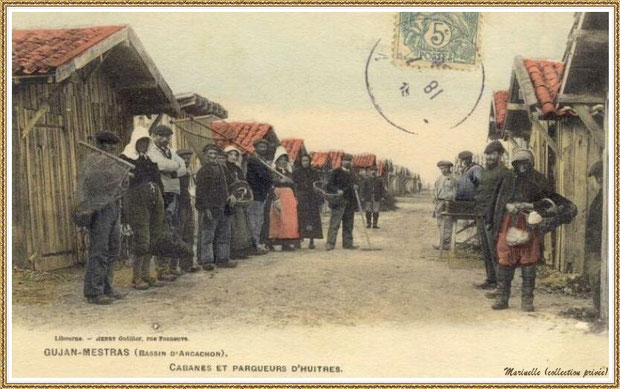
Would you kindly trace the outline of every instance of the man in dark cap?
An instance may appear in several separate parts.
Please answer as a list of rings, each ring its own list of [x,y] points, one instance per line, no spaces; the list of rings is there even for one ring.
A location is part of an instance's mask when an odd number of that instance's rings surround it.
[[[492,221],[487,219],[493,196],[499,182],[505,177],[510,174],[510,170],[504,166],[501,161],[501,157],[505,151],[503,145],[497,139],[486,146],[484,151],[485,161],[485,169],[482,173],[479,184],[476,189],[475,201],[476,201],[475,207],[477,228],[486,271],[486,278],[484,282],[475,285],[475,287],[482,289],[496,289],[488,294],[487,297],[492,298],[497,294],[496,287],[496,269],[497,265],[495,255],[495,243],[493,239],[493,228]]]
[[[353,245],[353,238],[354,216],[358,208],[357,200],[355,192],[358,188],[357,181],[351,169],[353,157],[349,154],[344,154],[341,167],[333,169],[330,173],[326,188],[329,193],[338,194],[342,196],[342,201],[336,202],[331,202],[329,205],[331,212],[326,247],[327,251],[333,250],[335,246],[340,225],[342,222],[342,240],[344,249],[355,249],[358,247]]]
[[[191,167],[191,160],[193,155],[193,151],[189,149],[179,149],[176,154],[184,160],[186,170],[186,174],[179,177],[180,184],[179,207],[179,233],[181,240],[193,248],[194,246],[194,233],[195,229],[194,220],[194,215],[189,188],[194,176]],[[194,272],[200,268],[194,265],[194,261],[192,257],[189,257],[180,259],[180,267],[183,272]]]
[[[151,160],[156,163],[161,174],[161,178],[164,188],[163,198],[164,202],[166,227],[173,234],[178,234],[179,226],[179,211],[180,179],[178,178],[186,174],[186,168],[184,160],[178,155],[171,150],[169,146],[173,132],[167,125],[160,125],[154,128],[151,134],[154,146],[149,148],[148,155]],[[157,257],[157,272],[159,280],[168,282],[174,281],[179,273],[177,268],[178,260],[162,257]]]
[[[372,228],[377,229],[379,228],[378,223],[380,209],[382,200],[385,196],[384,183],[381,177],[377,176],[377,166],[373,166],[369,168],[369,175],[362,181],[360,197],[363,202],[367,225],[366,223],[366,228],[371,228],[371,221],[372,223]]]
[[[603,225],[603,195],[602,191],[603,179],[603,164],[601,160],[592,165],[588,173],[588,177],[592,177],[595,181],[599,189],[597,194],[592,201],[590,205],[586,224],[585,271],[588,277],[593,294],[593,303],[598,315],[600,311],[601,273],[602,235]]]
[[[437,220],[439,235],[439,241],[443,240],[444,247],[449,245],[451,240],[451,231],[453,222],[452,218],[444,218],[444,228],[442,232],[442,218],[441,214],[446,208],[449,202],[454,201],[456,194],[457,183],[451,172],[453,165],[452,161],[442,160],[437,163],[442,175],[438,177],[434,184],[433,197],[434,206],[435,204],[433,215]],[[433,244],[434,249],[439,249],[440,245],[438,244]]]
[[[483,168],[481,166],[473,161],[473,154],[469,151],[463,151],[458,154],[460,172],[457,188],[456,200],[461,201],[473,201],[475,196],[476,190],[480,182]]]
[[[246,179],[253,193],[253,200],[247,209],[249,225],[251,231],[254,250],[254,254],[264,254],[269,251],[261,241],[261,233],[265,219],[265,208],[268,196],[273,184],[272,175],[269,168],[259,161],[259,158],[264,161],[268,161],[269,157],[269,143],[264,139],[259,139],[254,143],[255,153],[248,158],[247,167]]]
[[[201,245],[199,263],[205,270],[210,271],[215,269],[215,265],[222,268],[233,268],[238,264],[230,259],[231,225],[232,221],[230,210],[235,204],[236,199],[229,191],[233,179],[225,165],[217,161],[221,150],[216,144],[209,144],[204,147],[205,162],[198,172],[196,178],[196,208],[201,214],[200,232],[199,244]]]
[[[84,294],[90,304],[107,305],[118,299],[124,298],[127,294],[113,289],[114,264],[120,253],[120,197],[118,198],[109,198],[107,204],[94,212],[88,226],[89,232],[89,247],[87,267],[84,282]],[[97,148],[115,156],[117,146],[120,141],[119,137],[111,132],[104,131],[96,134],[96,142]]]

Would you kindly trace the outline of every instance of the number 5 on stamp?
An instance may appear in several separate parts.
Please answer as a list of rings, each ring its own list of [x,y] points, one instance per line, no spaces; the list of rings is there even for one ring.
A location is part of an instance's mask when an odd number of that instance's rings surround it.
[[[479,13],[473,12],[404,12],[398,14],[393,43],[393,54],[394,62],[399,65],[420,67],[439,68],[438,64],[443,64],[442,68],[469,70],[476,67],[479,62],[478,47]]]

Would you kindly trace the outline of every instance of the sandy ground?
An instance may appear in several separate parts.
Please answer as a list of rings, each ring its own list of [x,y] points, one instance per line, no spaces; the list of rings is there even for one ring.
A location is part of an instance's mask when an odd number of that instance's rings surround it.
[[[435,240],[436,228],[428,195],[399,199],[399,210],[381,214],[381,230],[368,230],[373,244],[382,251],[344,250],[325,252],[321,241],[315,250],[304,248],[295,252],[276,252],[242,261],[237,268],[189,274],[163,288],[131,292],[128,298],[109,306],[87,305],[81,295],[82,270],[64,271],[36,282],[16,278],[13,301],[13,377],[169,377],[178,378],[251,377],[297,377],[329,379],[399,377],[507,377],[505,368],[542,372],[533,379],[568,378],[545,370],[579,371],[581,377],[587,370],[599,370],[608,367],[608,332],[591,333],[586,323],[558,316],[562,310],[589,306],[590,300],[539,291],[535,298],[536,312],[526,314],[520,310],[520,276],[516,274],[510,310],[491,311],[491,301],[471,285],[484,279],[482,263],[469,260],[439,260],[431,245]],[[45,356],[46,349],[63,349],[76,347],[129,348],[130,357]],[[96,336],[143,336],[142,342],[97,342]],[[174,358],[171,353],[181,350],[210,350],[210,356]],[[175,371],[171,365],[206,365],[211,371]],[[189,341],[146,341],[146,336],[187,336]],[[361,220],[356,216],[356,244],[365,247]],[[118,273],[117,282],[122,288],[129,285],[129,268]],[[141,350],[166,351],[166,356],[134,356]],[[326,371],[295,370],[294,366],[332,366]],[[56,341],[55,336],[81,336],[83,341]],[[281,366],[278,372],[260,371],[262,365]],[[226,371],[216,369],[217,364],[228,366]],[[248,365],[253,371],[236,368]],[[212,351],[223,350],[219,356]]]

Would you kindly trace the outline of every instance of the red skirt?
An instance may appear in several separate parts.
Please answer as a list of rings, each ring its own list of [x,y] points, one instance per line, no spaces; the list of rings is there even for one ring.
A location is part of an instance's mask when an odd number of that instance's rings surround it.
[[[542,256],[542,234],[538,231],[530,231],[530,237],[529,241],[521,245],[515,246],[508,245],[506,238],[512,217],[518,217],[515,227],[526,230],[527,226],[526,216],[521,214],[514,216],[508,212],[504,218],[498,237],[497,248],[498,261],[500,265],[508,267],[527,266],[537,264]]]
[[[278,199],[273,201],[270,209],[269,240],[286,240],[288,239],[295,240],[300,238],[298,221],[297,206],[297,200],[291,188],[283,187],[274,190]],[[277,202],[280,206],[276,207]]]

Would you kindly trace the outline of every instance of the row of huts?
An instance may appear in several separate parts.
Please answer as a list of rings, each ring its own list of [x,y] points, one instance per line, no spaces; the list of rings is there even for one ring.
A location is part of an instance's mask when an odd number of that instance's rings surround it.
[[[607,188],[609,178],[607,174],[609,161],[608,125],[609,101],[609,19],[607,13],[576,13],[563,58],[557,61],[516,57],[512,67],[511,80],[507,90],[494,91],[490,111],[489,138],[506,141],[509,154],[517,148],[529,148],[535,154],[535,168],[546,175],[557,191],[575,203],[579,211],[575,220],[551,234],[547,234],[544,247],[547,264],[563,272],[580,273],[584,271],[586,224],[590,204],[597,193],[598,189],[587,175],[589,168],[596,162],[602,160],[605,168],[604,187]],[[603,232],[603,290],[607,290],[606,261],[608,257],[606,225]],[[604,189],[604,220],[607,220],[608,195]]]
[[[37,270],[52,270],[84,261],[86,247],[84,238],[71,219],[81,148],[78,141],[93,143],[95,133],[104,129],[116,132],[125,144],[148,134],[149,127],[162,123],[171,125],[175,133],[173,147],[191,147],[200,152],[206,143],[216,142],[223,146],[233,141],[248,153],[253,151],[253,143],[260,138],[266,139],[274,148],[281,143],[295,160],[308,150],[302,139],[279,139],[273,127],[265,123],[245,123],[225,121],[229,113],[220,105],[194,93],[174,94],[130,26],[98,26],[70,29],[12,30],[12,256],[14,265]],[[392,194],[399,195],[413,191],[415,180],[420,178],[407,169],[393,164],[390,160],[380,160],[373,154],[355,155],[354,168],[359,169],[377,166]],[[343,151],[329,152],[311,152],[313,166],[325,170],[340,166]]]

